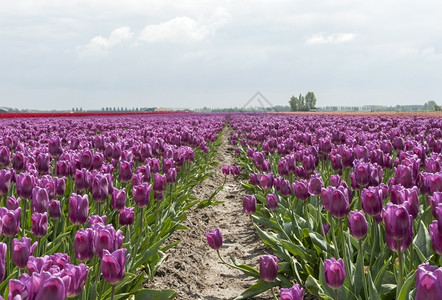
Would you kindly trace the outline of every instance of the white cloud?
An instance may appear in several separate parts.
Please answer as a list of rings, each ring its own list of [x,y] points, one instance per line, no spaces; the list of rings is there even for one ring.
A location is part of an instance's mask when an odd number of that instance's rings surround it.
[[[109,49],[114,47],[122,43],[130,40],[133,38],[134,34],[127,25],[116,29],[112,31],[108,38],[101,36],[97,36],[91,39],[91,40],[87,45],[79,47],[78,48],[82,54],[98,54],[105,53]]]
[[[138,38],[143,41],[148,42],[176,42],[174,43],[193,41],[201,41],[205,39],[213,33],[213,29],[209,26],[201,23],[189,17],[177,17],[168,21],[158,24],[146,26],[143,30]]]
[[[356,36],[356,34],[352,33],[335,33],[328,36],[323,36],[325,35],[321,33],[319,34],[315,34],[308,38],[306,41],[307,44],[335,44],[349,42],[353,40]]]

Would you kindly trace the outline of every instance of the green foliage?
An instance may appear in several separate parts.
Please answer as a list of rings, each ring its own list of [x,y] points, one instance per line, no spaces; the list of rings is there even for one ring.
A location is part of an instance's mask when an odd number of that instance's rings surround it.
[[[301,93],[297,99],[294,95],[291,97],[289,101],[291,111],[310,111],[310,110],[315,108],[316,103],[317,99],[313,92],[309,92],[305,95],[307,96],[303,96]]]

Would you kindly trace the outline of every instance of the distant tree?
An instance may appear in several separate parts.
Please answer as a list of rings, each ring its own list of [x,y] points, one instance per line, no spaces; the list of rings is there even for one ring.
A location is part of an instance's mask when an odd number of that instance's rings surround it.
[[[301,93],[297,99],[295,96],[291,97],[289,101],[291,111],[308,111],[315,108],[316,102],[317,100],[313,92],[308,92],[305,97],[304,97]]]
[[[317,100],[314,93],[309,91],[306,95],[305,98],[305,104],[308,110],[313,109],[315,108],[316,102]]]
[[[294,96],[292,96],[289,101],[289,106],[290,104],[291,111],[299,111],[300,109],[300,103],[299,99]]]

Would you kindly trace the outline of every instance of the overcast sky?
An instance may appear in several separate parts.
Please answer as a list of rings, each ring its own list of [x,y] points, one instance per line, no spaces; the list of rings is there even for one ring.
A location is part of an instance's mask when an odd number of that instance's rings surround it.
[[[317,106],[380,104],[378,105],[422,104],[430,99],[442,104],[442,0],[411,1],[407,0],[326,0],[322,1],[248,0],[203,1],[189,0],[0,0],[0,106],[41,109],[69,109],[73,107],[88,109],[110,106],[127,107],[174,107],[179,108],[243,106],[257,91],[261,91],[273,105],[286,105],[291,96],[313,91],[318,99]]]

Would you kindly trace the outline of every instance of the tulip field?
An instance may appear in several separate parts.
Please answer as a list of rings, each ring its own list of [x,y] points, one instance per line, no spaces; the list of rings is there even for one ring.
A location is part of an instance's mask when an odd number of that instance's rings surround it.
[[[253,224],[254,231],[268,251],[259,257],[258,268],[241,262],[232,255],[224,258],[220,251],[227,236],[218,228],[208,228],[201,237],[219,258],[219,263],[240,271],[254,281],[235,299],[246,299],[272,293],[274,299],[292,300],[315,297],[322,299],[442,299],[442,118],[421,116],[352,116],[301,114],[135,114],[131,115],[70,116],[0,119],[0,299],[174,299],[177,292],[171,289],[157,290],[147,288],[146,283],[153,280],[166,259],[168,251],[177,246],[180,241],[173,238],[180,231],[188,229],[184,224],[189,209],[203,210],[217,205],[216,194],[224,188],[227,176],[243,188],[232,200],[243,210],[243,217]],[[213,168],[221,170],[225,181],[206,199],[198,199],[194,194],[194,188],[212,175]],[[235,164],[218,166],[216,159],[222,139],[234,148]]]

